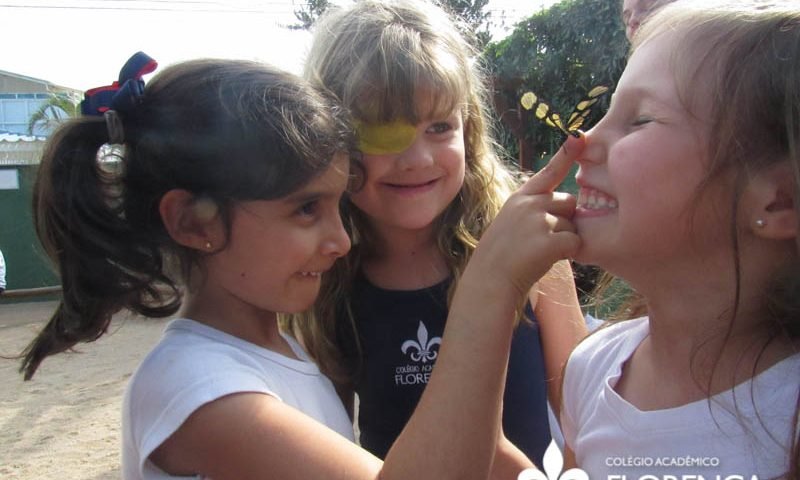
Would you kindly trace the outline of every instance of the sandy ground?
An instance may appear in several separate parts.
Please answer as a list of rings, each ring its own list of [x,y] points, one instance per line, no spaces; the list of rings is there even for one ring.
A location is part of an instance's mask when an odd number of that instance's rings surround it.
[[[60,354],[44,361],[32,381],[24,382],[18,372],[19,360],[0,360],[0,479],[52,479],[93,480],[120,478],[119,438],[121,400],[127,381],[143,357],[159,338],[167,320],[147,320],[121,315],[113,320],[110,333],[95,342],[79,345],[77,353]],[[0,305],[0,356],[15,356],[27,345],[55,307],[55,302],[29,303]]]

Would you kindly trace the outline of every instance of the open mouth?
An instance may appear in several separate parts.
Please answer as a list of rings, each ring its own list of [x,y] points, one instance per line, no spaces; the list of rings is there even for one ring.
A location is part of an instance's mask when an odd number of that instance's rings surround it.
[[[588,210],[604,210],[615,209],[619,206],[617,200],[609,195],[599,190],[584,187],[580,189],[577,204],[578,208],[582,208]]]

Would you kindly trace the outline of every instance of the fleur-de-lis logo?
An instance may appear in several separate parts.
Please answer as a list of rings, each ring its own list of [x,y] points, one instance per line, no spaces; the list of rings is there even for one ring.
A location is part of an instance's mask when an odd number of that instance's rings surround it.
[[[561,451],[552,439],[550,444],[545,452],[543,459],[543,465],[546,475],[540,471],[534,468],[525,469],[518,475],[517,480],[589,480],[587,473],[579,468],[572,468],[562,473],[563,465],[563,457]]]
[[[433,345],[441,345],[441,337],[435,337],[428,339],[428,331],[424,324],[420,321],[417,333],[417,340],[408,340],[403,343],[401,347],[402,353],[407,354],[408,350],[412,350],[410,356],[413,361],[425,363],[432,361],[438,356],[438,351],[433,351]]]

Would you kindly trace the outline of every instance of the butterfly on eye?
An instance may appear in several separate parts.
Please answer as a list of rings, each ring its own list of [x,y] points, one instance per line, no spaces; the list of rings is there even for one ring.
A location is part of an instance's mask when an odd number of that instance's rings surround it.
[[[549,105],[541,100],[537,95],[529,91],[522,95],[520,102],[523,107],[527,110],[534,110],[534,114],[538,120],[542,120],[548,125],[559,130],[566,135],[579,136],[578,131],[591,111],[591,107],[598,101],[601,96],[608,92],[608,87],[602,86],[596,86],[589,91],[584,98],[576,106],[565,122],[559,114],[552,111]]]

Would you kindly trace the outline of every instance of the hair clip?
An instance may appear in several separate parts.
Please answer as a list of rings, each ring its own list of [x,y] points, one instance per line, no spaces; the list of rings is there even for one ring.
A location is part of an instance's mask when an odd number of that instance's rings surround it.
[[[109,144],[122,145],[124,142],[124,129],[120,118],[115,110],[108,110],[103,113],[105,119],[109,137]]]

